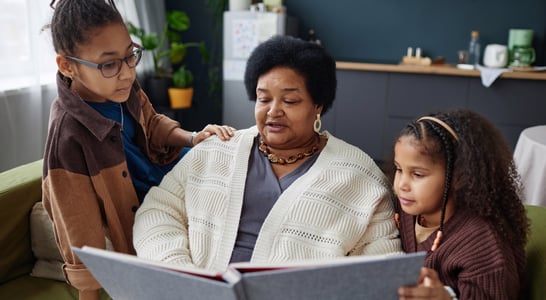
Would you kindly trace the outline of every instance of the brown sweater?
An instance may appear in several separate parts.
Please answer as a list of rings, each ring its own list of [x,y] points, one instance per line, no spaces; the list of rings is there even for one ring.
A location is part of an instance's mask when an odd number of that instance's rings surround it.
[[[116,252],[135,253],[132,243],[132,229],[134,218],[139,202],[126,164],[119,124],[104,117],[67,88],[57,75],[58,97],[53,103],[51,108],[49,129],[44,157],[43,184],[43,204],[54,223],[56,239],[65,262],[64,270],[67,281],[81,291],[97,290],[100,286],[70,248],[86,245],[105,249],[105,236],[109,237]],[[152,161],[160,164],[169,162],[178,157],[182,149],[163,146],[170,132],[180,126],[177,122],[155,112],[143,91],[135,80],[132,91],[125,105],[132,116],[137,122],[136,142]]]
[[[509,241],[502,241],[498,240],[490,224],[467,211],[459,210],[444,224],[443,238],[437,251],[429,252],[436,236],[436,232],[432,233],[429,238],[420,244],[415,243],[415,217],[401,212],[400,232],[404,251],[409,252],[428,251],[425,266],[436,270],[442,282],[453,288],[461,300],[470,299],[518,299],[523,275],[525,260],[524,248],[511,245]]]

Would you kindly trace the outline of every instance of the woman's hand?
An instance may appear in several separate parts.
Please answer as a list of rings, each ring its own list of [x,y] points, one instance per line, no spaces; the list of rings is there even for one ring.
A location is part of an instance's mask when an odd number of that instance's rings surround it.
[[[410,287],[401,287],[398,289],[399,299],[423,299],[452,300],[452,298],[445,288],[443,283],[440,280],[436,271],[432,269],[422,267],[421,271],[418,285]]]
[[[222,141],[226,141],[232,138],[236,129],[232,127],[227,125],[222,125],[210,124],[205,126],[203,130],[194,135],[192,141],[192,145],[195,145],[199,143],[212,135],[217,135]]]

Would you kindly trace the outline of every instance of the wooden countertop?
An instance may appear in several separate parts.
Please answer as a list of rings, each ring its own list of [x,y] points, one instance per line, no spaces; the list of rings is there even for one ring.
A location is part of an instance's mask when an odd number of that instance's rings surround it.
[[[337,69],[344,70],[372,71],[379,72],[411,73],[418,74],[429,74],[442,75],[461,76],[480,77],[480,71],[476,70],[467,70],[459,69],[451,65],[433,65],[429,66],[409,65],[384,64],[347,62],[339,61],[336,63]],[[513,71],[509,72],[505,72],[500,75],[500,78],[520,79],[539,80],[546,80],[546,71]]]

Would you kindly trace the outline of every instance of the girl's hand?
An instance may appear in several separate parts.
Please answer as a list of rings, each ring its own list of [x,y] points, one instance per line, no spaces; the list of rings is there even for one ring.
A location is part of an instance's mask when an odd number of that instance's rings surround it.
[[[232,138],[236,129],[230,126],[226,125],[222,125],[208,124],[203,130],[199,132],[194,136],[192,140],[192,144],[195,145],[199,143],[205,139],[213,135],[217,135],[222,141],[226,141]]]
[[[419,283],[417,286],[407,287],[401,287],[398,289],[399,299],[423,299],[452,300],[452,298],[449,294],[444,287],[444,284],[440,280],[436,271],[432,269],[423,267],[420,274]]]

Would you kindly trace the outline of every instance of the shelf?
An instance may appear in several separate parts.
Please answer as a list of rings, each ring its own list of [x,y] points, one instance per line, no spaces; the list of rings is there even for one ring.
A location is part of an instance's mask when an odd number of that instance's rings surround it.
[[[407,73],[422,74],[444,75],[453,76],[457,76],[480,77],[480,72],[477,70],[467,70],[459,69],[451,65],[435,65],[429,66],[407,65],[381,64],[350,62],[346,62],[338,61],[336,64],[338,70],[349,70],[364,71],[385,72]],[[506,72],[501,74],[500,78],[520,79],[537,80],[546,80],[546,71],[536,72],[512,71],[514,72]]]

